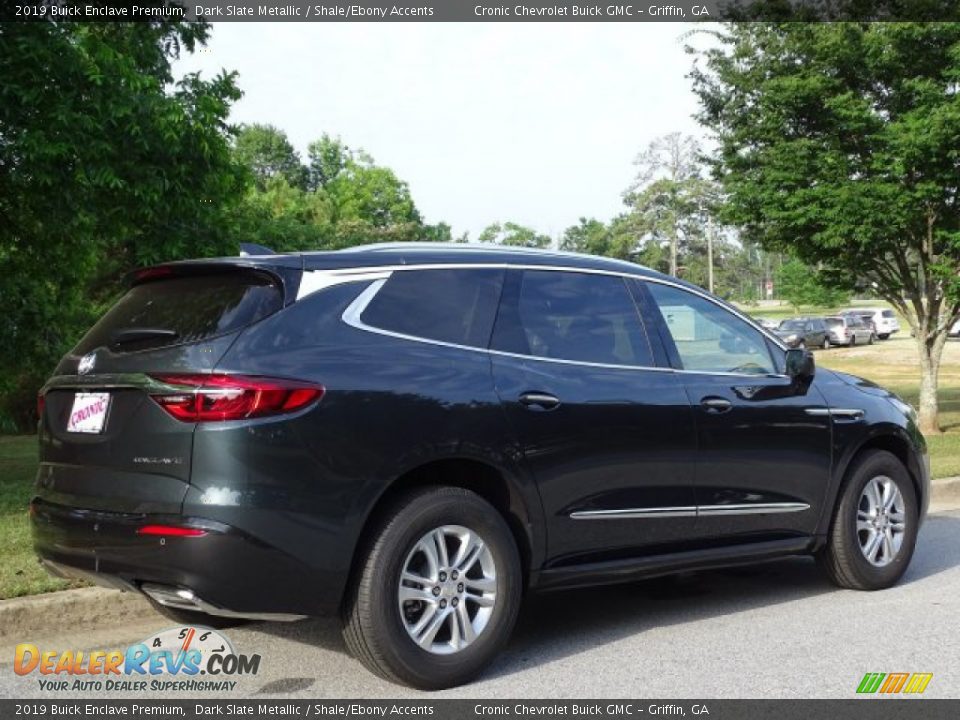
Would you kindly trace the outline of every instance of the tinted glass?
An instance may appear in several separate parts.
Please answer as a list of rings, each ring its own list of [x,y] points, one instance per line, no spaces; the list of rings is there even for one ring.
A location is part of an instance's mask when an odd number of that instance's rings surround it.
[[[843,327],[844,323],[843,318],[827,318],[826,323],[829,328],[838,328]]]
[[[361,321],[370,326],[410,336],[480,348],[487,347],[502,284],[503,271],[496,269],[466,269],[462,270],[431,270],[395,271],[362,313]]]
[[[616,365],[653,366],[652,354],[634,302],[624,280],[620,277],[556,271],[524,271],[510,293],[505,293],[493,340],[493,347],[502,351],[553,359]]]
[[[883,318],[893,318],[895,317],[895,313],[891,310],[883,310],[881,314]]]
[[[80,355],[99,347],[109,347],[116,352],[127,352],[198,341],[233,332],[253,323],[280,309],[282,305],[281,290],[264,274],[246,272],[232,272],[209,275],[176,277],[154,280],[132,287],[83,338],[73,351]]]
[[[647,285],[659,309],[674,342],[684,369],[707,372],[733,372],[755,374],[765,374],[775,372],[771,356],[760,332],[729,311],[698,295],[670,286],[651,282]]]
[[[789,320],[781,322],[780,329],[785,330],[789,330],[793,331],[802,330],[806,327],[803,321]]]

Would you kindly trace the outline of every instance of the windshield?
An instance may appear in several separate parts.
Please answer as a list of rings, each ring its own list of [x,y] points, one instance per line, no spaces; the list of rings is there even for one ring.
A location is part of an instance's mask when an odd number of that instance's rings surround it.
[[[796,320],[786,320],[781,323],[780,328],[781,330],[792,331],[802,331],[804,328],[804,321]]]

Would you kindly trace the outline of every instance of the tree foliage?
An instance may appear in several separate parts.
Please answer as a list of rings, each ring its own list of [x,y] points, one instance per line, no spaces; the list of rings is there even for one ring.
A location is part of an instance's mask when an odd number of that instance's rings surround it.
[[[918,338],[923,373],[920,408],[923,428],[932,431],[937,429],[936,378],[947,329],[960,312],[957,283],[960,266],[960,207],[957,196],[960,165],[960,25],[947,23],[746,23],[728,25],[716,35],[720,44],[704,52],[692,78],[702,104],[701,122],[715,131],[719,149],[715,170],[727,197],[724,218],[766,248],[788,249],[807,264],[819,264],[832,283],[848,289],[869,286],[903,312]]]
[[[220,254],[233,246],[226,219],[242,193],[247,174],[231,158],[227,120],[229,105],[240,96],[232,73],[205,80],[192,73],[174,84],[169,63],[182,48],[189,51],[206,40],[209,27],[203,23],[158,22],[129,24],[82,24],[41,22],[0,24],[0,220],[0,303],[5,308],[0,320],[0,387],[4,412],[24,428],[32,423],[33,394],[44,376],[117,290],[116,280],[130,267],[174,258]]]
[[[482,243],[497,243],[508,246],[535,248],[544,248],[550,246],[552,240],[548,235],[537,233],[534,229],[512,222],[494,223],[487,226],[478,237],[478,241]]]

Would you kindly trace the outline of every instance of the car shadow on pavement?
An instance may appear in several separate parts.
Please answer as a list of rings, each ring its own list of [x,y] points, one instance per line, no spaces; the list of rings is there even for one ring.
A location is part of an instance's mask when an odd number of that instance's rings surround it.
[[[531,593],[526,597],[511,643],[481,679],[488,680],[567,657],[653,629],[731,615],[765,607],[811,599],[824,594],[846,592],[830,584],[811,558],[797,557],[748,566],[679,574],[619,585],[546,593]],[[925,524],[911,565],[899,586],[910,585],[960,565],[960,514],[931,516]],[[334,652],[346,653],[336,618],[324,618],[291,623],[263,623],[255,628],[283,639],[303,643]]]

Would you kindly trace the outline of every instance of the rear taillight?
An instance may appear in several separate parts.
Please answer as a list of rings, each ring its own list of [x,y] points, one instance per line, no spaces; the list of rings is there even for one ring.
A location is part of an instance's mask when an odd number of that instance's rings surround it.
[[[151,397],[172,416],[184,422],[226,421],[277,415],[297,411],[321,399],[326,391],[322,386],[295,381],[280,379],[222,374],[159,374],[150,376],[170,386],[168,390],[151,393]]]
[[[202,529],[183,526],[167,525],[146,525],[137,529],[137,534],[148,536],[181,537],[201,537],[207,534],[206,530]]]
[[[37,393],[37,415],[38,419],[42,419],[45,406],[45,395],[42,391]]]

